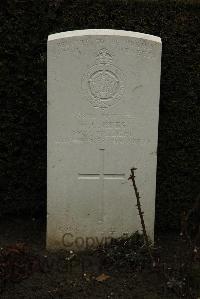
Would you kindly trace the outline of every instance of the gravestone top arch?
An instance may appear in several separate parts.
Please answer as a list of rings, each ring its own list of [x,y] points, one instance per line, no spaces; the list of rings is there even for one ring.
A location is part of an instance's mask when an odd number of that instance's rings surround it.
[[[160,43],[161,43],[161,38],[153,35],[137,32],[123,30],[105,29],[85,29],[83,30],[75,30],[71,31],[63,32],[52,34],[48,36],[48,41],[65,38],[80,36],[90,35],[94,35],[98,36],[105,35],[128,37],[143,39],[153,41]]]

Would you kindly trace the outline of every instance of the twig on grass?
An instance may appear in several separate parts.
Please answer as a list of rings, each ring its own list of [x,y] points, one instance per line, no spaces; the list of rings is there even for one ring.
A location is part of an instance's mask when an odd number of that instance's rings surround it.
[[[145,244],[149,254],[150,258],[152,262],[153,267],[155,267],[155,261],[152,254],[149,241],[146,230],[144,219],[143,214],[144,216],[144,212],[142,210],[140,201],[140,197],[136,184],[135,179],[135,175],[134,170],[135,172],[136,168],[132,168],[131,171],[131,176],[128,178],[132,180],[133,185],[136,197],[137,203],[136,205],[138,210],[141,223],[143,233],[144,241]]]

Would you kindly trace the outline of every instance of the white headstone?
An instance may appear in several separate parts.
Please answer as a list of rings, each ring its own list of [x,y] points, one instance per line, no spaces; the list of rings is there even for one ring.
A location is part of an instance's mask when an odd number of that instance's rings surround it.
[[[140,193],[142,206],[148,234],[153,239],[154,229],[157,150],[159,107],[160,73],[161,65],[161,41],[159,37],[134,32],[103,29],[99,30],[86,30],[66,32],[50,35],[48,41],[48,195],[47,248],[57,248],[80,249],[108,242],[111,237],[117,238],[126,234],[130,235],[141,228],[134,191],[129,177],[131,168],[136,166],[136,182]]]

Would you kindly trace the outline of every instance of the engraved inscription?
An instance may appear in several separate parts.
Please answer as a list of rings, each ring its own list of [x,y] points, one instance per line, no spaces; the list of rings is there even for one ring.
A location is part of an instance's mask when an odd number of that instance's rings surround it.
[[[131,53],[133,55],[145,57],[145,58],[150,59],[156,57],[156,52],[159,51],[159,50],[153,42],[143,40],[139,39],[131,40],[133,39],[118,39],[112,38],[112,39],[105,37],[103,38],[91,39],[83,38],[79,40],[74,41],[62,40],[57,43],[58,47],[57,48],[58,53],[57,54],[68,52],[72,54],[73,56],[80,57],[81,55],[85,55],[87,52],[88,47],[94,46],[97,45],[101,47],[106,47],[108,39],[110,45],[119,51],[123,52],[123,54],[127,53]]]
[[[96,57],[96,64],[91,67],[85,74],[82,79],[82,88],[86,97],[93,106],[93,107],[98,108],[104,109],[114,105],[120,100],[124,92],[124,75],[120,69],[116,67],[112,64],[112,56],[107,49],[103,48],[98,53]]]
[[[79,113],[75,115],[75,122],[76,124],[69,137],[67,138],[59,138],[56,143],[78,143],[76,144],[85,143],[94,143],[99,144],[103,143],[120,144],[133,144],[136,142],[145,143],[150,141],[148,139],[144,140],[135,136],[134,128],[135,118],[129,115],[111,114],[104,114],[99,118],[92,114],[85,114]]]
[[[133,135],[133,123],[134,119],[130,116],[123,116],[115,114],[104,114],[99,118],[92,115],[79,115],[77,125],[77,129],[72,131],[73,137],[73,142],[99,143],[106,142],[115,143],[132,143],[135,141]]]

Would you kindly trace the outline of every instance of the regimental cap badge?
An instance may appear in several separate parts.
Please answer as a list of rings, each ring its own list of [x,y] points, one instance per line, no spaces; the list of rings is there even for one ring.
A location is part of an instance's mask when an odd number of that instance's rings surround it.
[[[84,94],[92,105],[96,108],[104,109],[112,106],[118,102],[121,98],[124,92],[124,76],[121,70],[117,67],[113,65],[113,58],[111,54],[107,48],[103,48],[98,51],[95,60],[96,64],[89,68],[83,77],[82,82],[82,89],[84,90]]]

